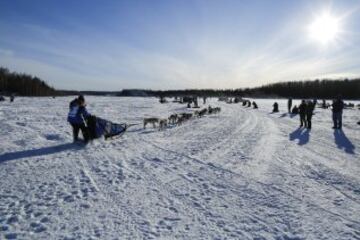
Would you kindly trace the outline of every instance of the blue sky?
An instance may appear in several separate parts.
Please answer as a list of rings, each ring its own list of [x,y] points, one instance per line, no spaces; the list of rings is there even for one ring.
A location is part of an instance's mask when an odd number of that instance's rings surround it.
[[[146,0],[117,1],[83,0],[70,1],[36,0],[0,0],[0,65],[16,71],[29,73],[40,77],[57,88],[64,89],[91,90],[119,90],[125,88],[178,89],[187,88],[228,88],[251,87],[281,81],[323,78],[360,77],[360,0],[327,1],[321,0],[285,0],[281,1],[255,0],[206,0],[200,1],[174,0],[170,1]],[[338,31],[335,38],[325,44],[314,39],[309,32],[309,27],[325,11],[338,20]]]

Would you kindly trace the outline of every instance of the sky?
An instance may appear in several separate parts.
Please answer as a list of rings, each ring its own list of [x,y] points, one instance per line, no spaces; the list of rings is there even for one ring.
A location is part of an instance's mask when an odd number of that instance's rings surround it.
[[[40,77],[51,85],[58,89],[79,90],[101,90],[116,91],[126,88],[167,89],[211,88],[241,88],[258,86],[274,82],[326,78],[354,78],[360,76],[360,0],[340,0],[336,1],[314,0],[146,0],[78,0],[74,1],[70,0],[0,0],[0,65],[14,71],[26,73]],[[324,15],[329,16],[323,25],[314,29],[313,27]],[[330,35],[326,31],[329,27]]]

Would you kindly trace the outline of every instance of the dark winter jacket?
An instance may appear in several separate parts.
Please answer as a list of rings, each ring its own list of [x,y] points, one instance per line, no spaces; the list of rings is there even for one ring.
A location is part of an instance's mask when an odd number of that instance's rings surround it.
[[[75,99],[71,101],[69,105],[69,109],[71,110],[71,108],[79,104],[78,102],[78,98],[75,98]]]
[[[69,123],[74,124],[84,124],[84,120],[91,115],[87,112],[87,110],[85,106],[79,106],[78,101],[72,101],[70,104],[70,108],[67,119]]]
[[[332,105],[332,111],[335,112],[342,112],[344,107],[344,102],[341,100],[339,99],[335,101]]]
[[[306,114],[307,116],[311,116],[313,115],[313,111],[314,111],[315,104],[311,102],[308,102],[306,105]]]
[[[306,107],[307,109],[306,103],[301,103],[299,106],[299,114],[301,115],[305,115],[306,113]]]

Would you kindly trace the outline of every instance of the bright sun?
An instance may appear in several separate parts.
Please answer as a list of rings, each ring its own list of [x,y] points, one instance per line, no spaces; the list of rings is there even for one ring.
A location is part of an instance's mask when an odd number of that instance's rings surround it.
[[[309,27],[309,34],[311,38],[325,45],[333,41],[337,38],[339,31],[339,19],[335,17],[328,13],[323,13],[323,14],[317,17],[314,21]]]

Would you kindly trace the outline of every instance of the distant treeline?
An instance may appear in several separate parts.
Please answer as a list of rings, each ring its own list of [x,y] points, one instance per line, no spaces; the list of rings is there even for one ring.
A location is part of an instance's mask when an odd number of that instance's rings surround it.
[[[205,96],[210,97],[280,97],[289,98],[287,97],[297,98],[307,98],[330,99],[334,98],[338,95],[342,95],[345,99],[360,99],[360,79],[356,79],[352,80],[326,80],[304,81],[284,82],[266,85],[260,87],[241,89],[222,89],[218,90],[212,89],[186,90],[175,90],[157,91],[151,90],[129,89],[124,90],[116,94],[119,96],[148,96],[167,97],[196,96],[201,97]]]
[[[80,91],[58,90],[48,86],[44,81],[36,77],[30,75],[11,72],[6,68],[0,67],[0,94],[14,94],[26,96],[73,95],[82,94],[86,95],[111,96],[131,96],[147,97],[182,97],[187,96],[210,97],[279,97],[306,98],[331,99],[340,94],[347,99],[360,99],[360,79],[330,80],[298,81],[274,83],[255,88],[235,89],[196,89],[174,90],[160,90],[138,89],[125,89],[121,91]]]
[[[344,79],[346,80],[326,80],[304,81],[299,81],[279,83],[272,84],[256,88],[250,90],[252,94],[275,95],[282,97],[305,98],[331,99],[341,94],[344,98],[351,99],[360,99],[360,79],[356,79],[352,80]]]
[[[23,96],[47,96],[56,95],[57,93],[55,89],[47,85],[47,83],[37,77],[32,76],[27,74],[22,74],[14,72],[10,72],[7,68],[0,67],[0,94],[8,95],[13,94]]]

